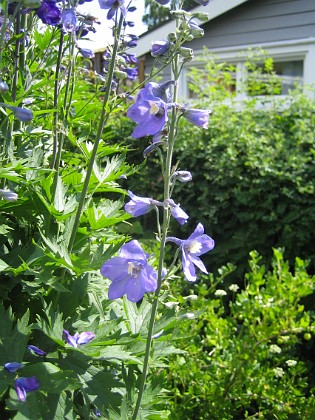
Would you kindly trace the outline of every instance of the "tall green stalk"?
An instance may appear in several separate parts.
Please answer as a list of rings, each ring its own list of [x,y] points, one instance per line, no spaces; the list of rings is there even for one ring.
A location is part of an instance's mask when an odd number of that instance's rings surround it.
[[[145,353],[138,395],[132,418],[132,420],[136,420],[138,416],[145,388],[149,365],[150,353],[152,344],[155,321],[158,305],[158,301],[163,279],[162,274],[164,263],[165,248],[169,225],[170,219],[170,211],[167,205],[165,206],[163,212],[162,234],[160,242],[158,273],[158,285],[154,295],[154,300],[152,305],[150,318],[149,322]],[[171,122],[167,146],[167,150],[164,168],[164,202],[170,199],[171,183],[171,175],[173,155],[174,145],[176,139],[177,123],[177,109],[173,108],[170,120]],[[178,79],[178,56],[176,56],[172,64],[175,81]],[[173,102],[176,103],[178,95],[178,84],[174,83]]]

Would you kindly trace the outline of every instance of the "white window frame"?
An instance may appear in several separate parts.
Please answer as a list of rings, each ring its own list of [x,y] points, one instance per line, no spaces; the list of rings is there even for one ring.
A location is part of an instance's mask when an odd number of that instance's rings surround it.
[[[267,56],[272,58],[276,61],[303,61],[303,92],[315,100],[315,37],[310,38],[290,41],[277,42],[262,44],[251,44],[228,48],[208,50],[218,59],[219,62],[236,63],[236,97],[238,101],[246,100],[247,96],[245,92],[239,92],[237,86],[239,81],[246,79],[246,71],[245,67],[246,53],[249,49],[255,50],[259,49],[265,51]],[[189,100],[188,83],[187,73],[191,67],[201,65],[203,60],[197,58],[204,54],[204,51],[200,50],[195,51],[195,57],[191,62],[187,62],[181,75],[179,95],[182,100]],[[283,98],[287,95],[277,95],[278,98]]]

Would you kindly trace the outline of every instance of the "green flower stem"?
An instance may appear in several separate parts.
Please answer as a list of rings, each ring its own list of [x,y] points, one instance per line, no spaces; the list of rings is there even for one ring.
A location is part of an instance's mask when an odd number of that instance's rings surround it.
[[[55,128],[55,133],[57,145],[57,151],[54,164],[55,173],[53,186],[52,197],[52,202],[54,202],[57,188],[57,184],[59,173],[60,164],[62,153],[65,135],[65,130],[68,124],[68,116],[72,98],[73,94],[73,89],[74,85],[73,80],[74,76],[73,72],[74,68],[74,62],[75,58],[74,55],[75,41],[73,33],[70,42],[70,49],[69,53],[70,59],[67,76],[65,90],[63,105],[63,119],[64,129],[62,133],[59,133],[56,125]],[[68,98],[70,87],[70,83],[71,85],[70,97]],[[58,114],[56,111],[57,120],[58,122]],[[56,80],[58,83],[57,77],[56,73]],[[58,97],[58,91],[56,92]],[[60,67],[60,61],[59,64]]]
[[[169,208],[165,205],[163,212],[163,216],[162,235],[160,245],[160,249],[158,271],[158,285],[154,295],[154,299],[151,310],[151,314],[149,323],[143,367],[140,383],[138,395],[132,418],[132,420],[136,420],[138,416],[141,405],[142,398],[144,393],[149,366],[150,353],[152,344],[155,321],[158,305],[158,300],[162,284],[162,274],[164,263],[165,248],[170,219],[170,213]],[[164,175],[164,200],[170,199],[172,163],[174,144],[176,139],[177,125],[177,110],[173,108],[170,120],[171,121],[169,135],[165,166]],[[175,77],[175,81],[173,97],[173,102],[177,103],[178,89],[177,81],[178,79],[178,56],[176,56],[173,63],[173,72]]]
[[[54,91],[54,101],[53,105],[54,109],[57,109],[58,105],[59,89],[58,90],[59,81],[59,77],[62,55],[63,51],[64,35],[62,31],[60,31],[59,45],[55,76]],[[51,168],[54,169],[56,164],[57,155],[58,141],[59,136],[58,131],[58,121],[59,115],[57,111],[54,111],[54,130],[53,151],[53,155],[51,164]]]
[[[8,2],[4,0],[2,8],[3,7],[2,12],[3,10],[3,24],[1,28],[0,35],[0,66],[2,63],[2,53],[4,48],[5,42],[5,35],[7,27],[6,22],[7,24],[8,12]],[[2,71],[2,67],[0,70]]]
[[[96,137],[89,162],[84,183],[80,197],[78,207],[75,218],[69,242],[68,248],[71,253],[73,247],[78,228],[80,223],[80,219],[82,214],[88,190],[89,184],[93,169],[93,166],[95,162],[99,144],[101,139],[103,130],[109,116],[108,109],[108,103],[110,96],[111,87],[114,74],[115,64],[118,48],[120,35],[122,28],[124,18],[122,14],[120,14],[119,22],[115,36],[115,40],[112,53],[112,57],[108,71],[106,88],[104,96],[103,105],[100,120]]]

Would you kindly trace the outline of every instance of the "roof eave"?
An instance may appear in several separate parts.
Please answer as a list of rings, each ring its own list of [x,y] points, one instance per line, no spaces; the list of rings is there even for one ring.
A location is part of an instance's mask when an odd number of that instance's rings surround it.
[[[145,33],[140,36],[137,47],[133,48],[132,51],[138,58],[146,54],[150,51],[151,41],[165,39],[169,33],[174,32],[176,28],[175,24],[175,20],[171,20],[160,26]],[[199,6],[193,9],[193,12],[202,12],[208,14],[208,21],[200,23],[200,25],[210,21],[234,8],[244,3],[249,0],[211,0],[208,5],[204,6]]]

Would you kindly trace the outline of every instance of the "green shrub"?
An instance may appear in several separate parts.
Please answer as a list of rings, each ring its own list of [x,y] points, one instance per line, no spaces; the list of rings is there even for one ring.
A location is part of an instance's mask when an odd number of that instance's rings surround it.
[[[315,278],[307,274],[306,265],[302,260],[296,258],[294,275],[290,271],[289,264],[283,260],[283,256],[281,250],[274,250],[271,272],[265,269],[257,252],[251,252],[250,267],[245,276],[245,287],[243,291],[235,284],[226,287],[225,276],[235,277],[229,268],[221,269],[221,276],[216,283],[210,275],[210,288],[208,280],[193,289],[194,296],[184,298],[178,293],[179,306],[188,306],[192,313],[198,313],[196,319],[192,319],[181,325],[178,334],[180,346],[187,354],[175,355],[169,371],[168,382],[173,400],[171,419],[209,419],[213,420],[254,418],[279,419],[312,419],[315,415],[314,385],[315,385],[313,354],[314,350],[314,314],[304,310],[304,298],[313,293],[315,286]],[[172,285],[174,294],[176,286]]]

